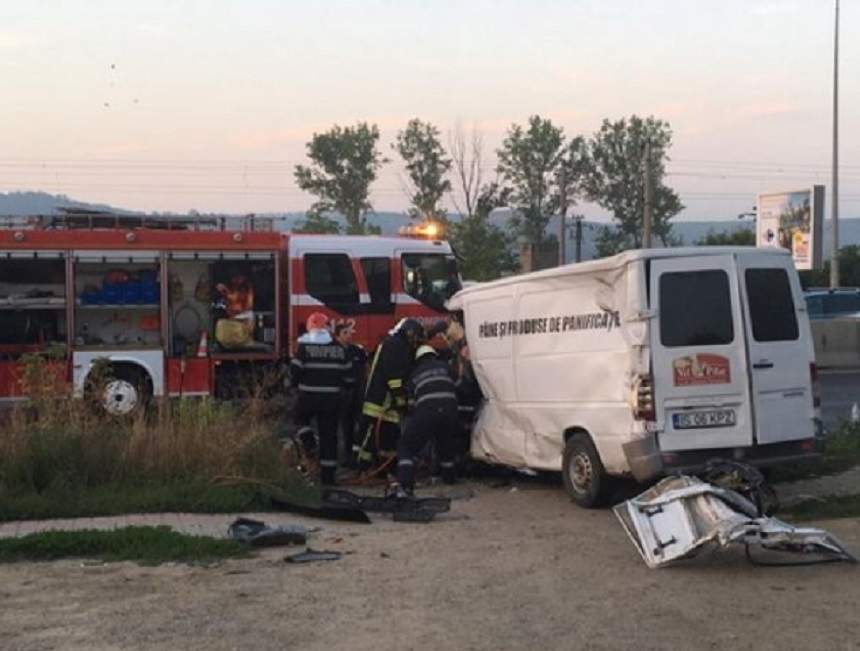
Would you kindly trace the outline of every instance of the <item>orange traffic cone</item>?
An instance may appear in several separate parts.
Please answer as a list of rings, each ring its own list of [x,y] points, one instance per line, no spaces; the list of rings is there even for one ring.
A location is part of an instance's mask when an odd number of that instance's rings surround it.
[[[197,353],[198,357],[208,357],[208,332],[204,330],[205,331],[201,331],[201,336],[199,342]]]

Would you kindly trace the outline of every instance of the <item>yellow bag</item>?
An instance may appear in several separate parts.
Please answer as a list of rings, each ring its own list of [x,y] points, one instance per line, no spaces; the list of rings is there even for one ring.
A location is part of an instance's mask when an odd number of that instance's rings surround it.
[[[254,324],[253,320],[225,319],[220,319],[216,322],[215,333],[215,338],[218,343],[228,349],[245,347],[253,343],[253,338]]]

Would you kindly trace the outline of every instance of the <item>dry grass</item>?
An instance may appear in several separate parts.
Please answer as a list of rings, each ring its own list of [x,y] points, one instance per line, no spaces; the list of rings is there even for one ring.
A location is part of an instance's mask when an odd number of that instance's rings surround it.
[[[277,483],[285,479],[290,465],[283,458],[277,435],[283,410],[275,401],[268,399],[271,377],[248,389],[246,398],[239,402],[221,402],[206,398],[190,398],[164,402],[131,420],[115,419],[103,414],[86,400],[73,398],[71,388],[59,380],[48,359],[32,355],[27,360],[23,379],[24,389],[30,400],[5,414],[0,437],[0,495],[95,487],[100,485],[141,481],[208,481],[223,475],[252,477]],[[104,382],[108,376],[106,371],[96,369],[96,382]]]

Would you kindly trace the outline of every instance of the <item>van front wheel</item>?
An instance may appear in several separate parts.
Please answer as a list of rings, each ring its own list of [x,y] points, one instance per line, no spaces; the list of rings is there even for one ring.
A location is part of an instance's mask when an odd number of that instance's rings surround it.
[[[609,479],[606,474],[598,453],[588,435],[583,433],[577,433],[567,439],[563,456],[562,474],[566,490],[572,499],[580,506],[587,508],[592,508],[599,505],[608,488]]]

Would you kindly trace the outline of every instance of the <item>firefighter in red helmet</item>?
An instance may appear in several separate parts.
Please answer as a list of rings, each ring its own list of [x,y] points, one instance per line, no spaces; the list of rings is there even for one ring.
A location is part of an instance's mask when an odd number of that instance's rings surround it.
[[[351,376],[351,364],[343,347],[333,340],[327,326],[328,319],[325,314],[317,312],[310,315],[307,321],[307,332],[299,337],[297,351],[290,364],[292,386],[298,390],[298,401],[296,409],[296,422],[299,438],[306,449],[314,449],[314,430],[311,423],[316,423],[316,431],[319,441],[319,461],[321,472],[321,483],[329,485],[334,485],[337,466],[337,439],[338,417],[342,399],[341,395]]]

